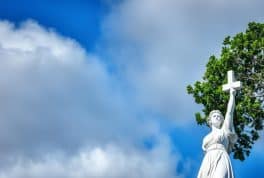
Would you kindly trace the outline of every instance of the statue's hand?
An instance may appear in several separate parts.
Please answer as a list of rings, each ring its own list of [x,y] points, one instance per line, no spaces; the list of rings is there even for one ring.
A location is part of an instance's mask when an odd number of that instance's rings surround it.
[[[230,88],[230,95],[231,95],[235,96],[236,94],[236,90],[234,88]]]

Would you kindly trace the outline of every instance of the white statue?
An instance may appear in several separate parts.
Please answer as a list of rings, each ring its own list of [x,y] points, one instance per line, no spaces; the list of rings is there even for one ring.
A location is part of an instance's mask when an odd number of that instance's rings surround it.
[[[198,174],[198,178],[234,178],[234,176],[229,155],[233,147],[237,140],[237,136],[234,130],[233,121],[233,114],[235,106],[235,99],[236,89],[241,88],[241,82],[235,82],[233,71],[228,71],[228,84],[223,85],[223,91],[230,91],[230,96],[225,117],[225,119],[219,110],[214,110],[210,112],[208,119],[208,123],[211,127],[211,132],[204,137],[203,141],[202,148],[205,152],[205,155],[203,160]]]

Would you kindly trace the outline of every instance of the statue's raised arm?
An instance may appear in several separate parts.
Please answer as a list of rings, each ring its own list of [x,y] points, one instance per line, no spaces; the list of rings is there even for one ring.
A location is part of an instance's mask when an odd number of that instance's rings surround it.
[[[229,101],[227,107],[227,109],[224,122],[222,128],[223,129],[228,132],[232,132],[234,130],[233,121],[233,115],[235,107],[235,100],[236,90],[240,89],[242,86],[241,82],[237,81],[235,81],[234,73],[231,69],[231,71],[228,71],[228,83],[222,86],[224,91],[229,91],[230,95]]]
[[[233,121],[233,115],[235,107],[235,98],[236,90],[232,88],[230,88],[230,96],[229,101],[227,106],[227,110],[225,116],[225,118],[222,128],[223,129],[228,132],[232,132],[234,130]]]

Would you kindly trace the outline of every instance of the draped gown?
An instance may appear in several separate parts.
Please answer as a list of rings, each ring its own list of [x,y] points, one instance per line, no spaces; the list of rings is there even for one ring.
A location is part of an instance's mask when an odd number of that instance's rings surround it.
[[[235,133],[228,130],[226,130],[222,128],[223,129],[217,129],[209,133],[203,140],[203,145],[202,147],[205,152],[205,155],[203,160],[198,174],[198,178],[234,178],[233,172],[229,156],[229,154],[228,154],[231,150],[237,139],[237,137]]]

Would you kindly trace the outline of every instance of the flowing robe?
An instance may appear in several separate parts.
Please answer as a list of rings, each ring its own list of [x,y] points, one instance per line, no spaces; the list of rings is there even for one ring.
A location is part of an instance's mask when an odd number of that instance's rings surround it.
[[[230,159],[228,153],[231,152],[233,146],[237,140],[237,135],[233,132],[227,131],[223,129],[216,129],[210,133],[204,138],[202,147],[205,152],[205,155],[203,160],[198,174],[198,178],[234,178],[233,172]]]

